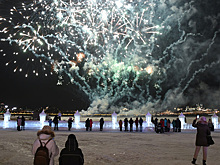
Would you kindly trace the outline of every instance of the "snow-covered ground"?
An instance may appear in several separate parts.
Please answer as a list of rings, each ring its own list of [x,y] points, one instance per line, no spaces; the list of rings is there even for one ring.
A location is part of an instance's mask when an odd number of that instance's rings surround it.
[[[186,165],[190,164],[194,151],[194,147],[196,130],[184,130],[178,133],[177,132],[173,133],[173,132],[161,134],[157,134],[151,129],[145,128],[144,132],[122,132],[108,128],[104,128],[104,132],[100,132],[97,128],[90,132],[86,132],[85,129],[77,129],[73,128],[72,131],[67,131],[67,128],[60,128],[60,130],[55,132],[56,135],[55,140],[60,150],[64,147],[67,136],[71,133],[76,135],[79,145],[83,152],[85,160],[85,165]],[[36,137],[37,129],[30,129],[23,131],[18,131],[15,129],[0,129],[0,165],[31,165],[33,161],[33,156],[31,152],[32,145],[37,136]],[[220,131],[218,130],[212,134],[215,144],[209,147],[207,165],[219,165],[220,159]],[[200,151],[197,164],[202,165],[202,152]],[[55,159],[55,165],[59,165],[58,161],[59,155]]]

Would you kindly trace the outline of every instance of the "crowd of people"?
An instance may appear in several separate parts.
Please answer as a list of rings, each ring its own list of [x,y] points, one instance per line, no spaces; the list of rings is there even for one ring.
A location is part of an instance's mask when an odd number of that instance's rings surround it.
[[[118,121],[120,131],[122,131],[123,125],[124,122],[124,131],[127,131],[133,132],[133,124],[135,124],[135,131],[138,132],[138,131],[142,132],[143,128],[143,120],[141,116],[139,120],[137,116],[135,120],[134,121],[131,117],[128,121],[128,118],[125,118],[124,121],[120,120],[119,119],[119,123]],[[52,123],[54,123],[54,130],[58,130],[58,125],[59,121],[57,116],[55,116],[53,120],[51,119],[48,120],[49,126],[53,127],[52,126]],[[85,122],[85,125],[86,131],[92,131],[93,125],[93,120],[88,118],[87,118]],[[72,124],[74,121],[74,119],[70,117],[67,122],[68,124],[68,130],[71,131],[72,125]],[[99,122],[100,126],[100,131],[103,131],[104,123],[104,118],[100,118]],[[130,129],[128,130],[128,125]]]
[[[139,120],[137,116],[134,122],[132,118],[131,117],[128,121],[128,118],[125,118],[124,121],[124,131],[128,131],[128,123],[130,126],[130,132],[133,132],[133,124],[135,123],[136,128],[136,132],[137,132],[139,131],[139,127],[140,125],[140,132],[142,132],[143,126],[142,128],[143,122],[143,118],[142,120],[141,116]],[[122,120],[119,120],[119,126],[121,132],[122,130],[123,124]]]
[[[54,165],[54,157],[59,154],[59,149],[54,140],[55,134],[52,130],[51,124],[54,123],[54,130],[58,130],[59,117],[55,116],[53,120],[51,119],[48,121],[50,126],[44,126],[41,130],[37,132],[37,138],[34,143],[32,148],[32,152],[35,156],[34,157],[34,164],[37,165],[39,164],[42,165],[42,161],[44,161],[50,165]],[[209,144],[206,137],[211,135],[211,131],[214,131],[214,126],[210,118],[207,123],[206,117],[202,116],[197,123],[197,118],[193,121],[192,126],[198,129],[197,130],[195,145],[195,151],[193,157],[192,164],[196,164],[197,159],[201,146],[203,149],[203,165],[206,165],[208,148],[210,144]],[[74,134],[70,134],[67,139],[65,146],[60,152],[59,163],[61,165],[65,164],[66,165],[76,163],[83,165],[84,163],[84,158],[83,154],[81,150],[78,146],[78,143]],[[181,132],[181,122],[178,118],[171,123],[170,119],[165,118],[158,120],[157,118],[153,119],[153,117],[151,121],[155,126],[155,131],[158,133],[170,132],[170,125],[173,124],[173,132]],[[125,118],[124,121],[120,119],[118,124],[121,132],[124,124],[124,131],[128,131],[133,132],[133,124],[135,124],[135,131],[139,131],[142,132],[143,128],[143,119],[136,117],[136,120]],[[24,116],[17,118],[17,126],[18,131],[25,130],[25,120]],[[92,119],[87,118],[85,122],[86,131],[92,131],[92,127],[93,123]],[[70,117],[68,120],[68,130],[70,131],[72,127],[72,124],[74,120]],[[104,118],[100,118],[99,122],[100,124],[100,131],[103,131],[104,122]],[[45,155],[42,154],[46,149],[47,151]]]
[[[153,119],[152,117],[152,123],[154,124],[155,128],[155,132],[158,133],[170,132],[171,128],[171,123],[173,126],[173,132],[181,132],[181,122],[178,117],[177,119],[175,119],[177,120],[173,119],[172,124],[170,120],[171,119],[164,118],[166,119],[160,119],[160,120],[159,122],[157,118]]]
[[[155,132],[158,133],[170,132],[171,128],[171,125],[172,124],[173,132],[181,132],[181,122],[178,117],[176,120],[174,118],[172,122],[173,123],[171,123],[170,119],[164,118],[166,119],[160,119],[160,121],[159,122],[157,118],[153,119],[153,117],[151,121],[153,125],[154,123],[155,128]],[[124,131],[128,131],[133,132],[133,126],[135,123],[135,131],[138,132],[138,131],[142,132],[143,130],[143,121],[142,117],[138,118],[137,116],[135,120],[134,121],[131,117],[128,121],[128,118],[125,118],[122,122],[121,118],[118,123],[119,127],[119,130],[122,131],[123,129],[123,124],[124,126]],[[91,118],[87,118],[85,122],[85,125],[86,131],[92,131],[93,125],[93,121]],[[58,122],[59,124],[58,116],[55,116],[53,120],[51,119],[49,119],[49,126],[52,126],[52,123],[54,123],[54,130],[58,130]],[[71,131],[72,125],[72,124],[74,121],[74,119],[70,117],[67,122],[68,124],[68,130]],[[103,131],[104,122],[104,118],[100,118],[99,122],[100,124],[100,131]],[[213,128],[213,125],[211,122],[210,128],[214,129]]]
[[[172,120],[165,118],[163,119],[162,117],[159,121],[157,117],[155,119],[152,117],[151,121],[154,126],[155,132],[158,133],[171,132],[169,131],[177,132],[181,132],[181,121],[177,118]],[[128,121],[128,118],[125,118],[122,122],[121,118],[118,123],[119,127],[119,130],[122,131],[124,125],[124,131],[128,131],[133,132],[133,126],[135,123],[135,131],[138,132],[138,131],[142,132],[143,130],[143,121],[142,117],[138,118],[137,116],[135,120],[134,121],[131,117]],[[50,127],[52,127],[52,122],[54,126],[54,130],[59,130],[58,128],[58,124],[61,119],[61,115],[60,114],[54,116],[53,120],[50,118],[48,121]],[[21,117],[17,117],[17,129],[18,131],[25,130],[25,117],[23,116]],[[86,131],[92,131],[93,125],[93,120],[88,118],[87,118],[85,122],[85,125]],[[68,124],[68,130],[71,131],[72,125],[73,121],[74,123],[74,118],[70,117],[67,122]],[[210,118],[208,122],[207,121],[208,128],[209,126],[210,131],[214,131],[214,126]],[[103,116],[99,121],[100,125],[100,131],[103,131],[104,124],[104,122],[105,124]],[[172,130],[171,127],[171,123],[172,125]]]

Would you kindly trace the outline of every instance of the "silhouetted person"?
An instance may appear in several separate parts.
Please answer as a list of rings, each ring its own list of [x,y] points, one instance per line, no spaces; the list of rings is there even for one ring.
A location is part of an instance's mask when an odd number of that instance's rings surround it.
[[[214,126],[211,119],[210,118],[208,122],[208,126],[210,130],[210,131],[214,131]]]
[[[132,118],[131,117],[129,121],[130,127],[130,132],[134,131],[133,130],[133,123],[134,123]]]
[[[102,131],[103,130],[104,120],[102,117],[99,122],[100,122],[100,131]]]
[[[88,117],[87,120],[86,119],[85,123],[86,130],[87,132],[90,126],[90,121]]]
[[[122,120],[119,120],[119,126],[121,132],[122,130]]]
[[[167,119],[165,117],[164,122],[165,132],[167,132]]]
[[[140,132],[142,132],[142,128],[143,120],[141,116],[139,120],[140,128]]]
[[[53,120],[53,122],[55,126],[54,125],[54,130],[58,130],[58,124],[59,120],[58,122],[58,116],[56,115]]]
[[[136,131],[138,131],[138,125],[139,121],[137,116],[135,122],[136,127]]]
[[[155,128],[155,132],[157,129],[158,124],[158,120],[159,119],[155,118],[154,122]]]
[[[162,133],[164,133],[164,120],[162,119],[160,119],[161,132]],[[158,123],[158,125],[159,125],[159,124]]]
[[[52,123],[53,123],[52,119],[50,118],[48,121],[50,127],[52,127]]]
[[[68,130],[70,131],[71,130],[73,121],[72,118],[69,118],[68,121]]]
[[[181,132],[181,122],[178,117],[176,120],[176,128],[178,132]]]
[[[22,121],[20,117],[17,117],[17,130],[20,131],[21,131],[21,127],[20,129],[21,126],[21,123]]]
[[[58,114],[58,119],[61,120],[61,117],[62,115],[60,111]]]
[[[59,165],[83,165],[84,163],[84,158],[83,154],[81,150],[78,146],[78,143],[76,138],[74,134],[70,134],[68,137],[68,138],[65,144],[65,148],[61,150],[59,160]]]
[[[93,123],[92,119],[90,119],[90,131],[92,131],[92,127]]]
[[[167,131],[170,132],[170,123],[171,123],[169,118],[167,121]]]
[[[177,131],[176,126],[176,120],[173,119],[172,123],[173,127],[173,132],[176,132]]]
[[[125,131],[128,131],[128,119],[126,118],[125,117],[124,122]]]
[[[25,130],[25,120],[24,116],[22,116],[21,121],[21,130]]]

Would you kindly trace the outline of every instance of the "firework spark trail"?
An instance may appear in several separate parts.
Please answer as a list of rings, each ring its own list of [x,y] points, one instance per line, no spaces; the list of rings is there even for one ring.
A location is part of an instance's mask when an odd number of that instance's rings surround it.
[[[173,49],[172,49],[173,47],[178,45],[184,42],[185,42],[186,38],[185,36],[186,32],[185,31],[181,29],[181,21],[187,12],[188,13],[191,9],[192,7],[190,3],[190,8],[183,13],[181,15],[178,19],[177,21],[178,23],[178,31],[182,33],[179,39],[178,40],[167,47],[166,48],[163,52],[164,57],[163,55],[163,57],[159,59],[159,62],[163,62],[161,61],[163,60],[169,56],[173,56]],[[173,57],[172,60],[169,61],[169,63],[172,63],[173,61]],[[171,52],[169,55],[168,50],[171,50]],[[163,25],[165,22],[164,20]],[[168,66],[170,66],[169,64]],[[168,67],[167,69],[169,69]]]
[[[53,70],[58,76],[57,86],[65,83],[72,84],[85,93],[93,103],[96,99],[108,99],[109,105],[119,102],[125,98],[129,101],[137,100],[143,104],[160,100],[167,78],[168,72],[172,72],[173,65],[179,57],[176,53],[176,48],[180,48],[183,43],[187,42],[187,39],[193,36],[201,36],[199,32],[193,33],[187,32],[182,26],[186,21],[185,17],[193,13],[195,1],[186,2],[185,4],[175,2],[180,5],[179,10],[174,6],[170,9],[164,2],[160,2],[153,0],[126,1],[122,0],[115,1],[109,0],[74,0],[36,0],[26,2],[21,5],[13,6],[10,11],[12,17],[0,17],[0,24],[6,22],[8,27],[0,28],[0,33],[7,37],[0,38],[1,40],[10,44],[16,43],[25,52],[30,52],[35,56],[26,58],[36,58],[40,61],[45,61],[42,64],[45,69],[51,65]],[[203,68],[197,68],[190,80],[185,84],[183,83],[189,75],[191,66],[196,63],[201,61],[208,53],[215,41],[216,32],[207,50],[199,59],[193,61],[187,65],[187,73],[180,77],[180,82],[176,82],[176,87],[185,86],[183,92],[189,87],[189,83],[193,80],[196,75],[203,72],[209,68],[207,63]],[[164,35],[161,31],[168,31],[172,24],[176,25],[176,34],[175,39],[170,42],[168,40],[166,46],[161,47],[160,43],[157,39]],[[167,7],[163,12],[158,9],[160,5]],[[23,18],[23,22],[16,19],[16,14]],[[157,55],[153,52],[157,49],[162,53]],[[79,57],[80,52],[85,56]],[[150,71],[146,70],[150,65]],[[210,66],[215,66],[212,62]],[[15,70],[19,69],[16,65]]]
[[[198,59],[191,61],[192,62],[188,65],[187,69],[187,73],[185,77],[180,80],[182,81],[180,81],[178,86],[181,86],[182,82],[185,81],[190,73],[190,69],[194,63],[198,63],[202,61],[206,55],[207,57],[209,52],[209,51],[215,43],[215,40],[218,34],[219,32],[220,34],[220,30],[215,32],[213,37],[209,45],[208,44],[208,49],[207,47],[206,52],[201,55],[200,59]]]
[[[219,64],[220,62],[219,60],[215,62],[213,62],[210,64],[205,64],[204,67],[194,72],[192,76],[191,75],[191,79],[187,82],[185,86],[182,90],[181,93],[183,93],[189,86],[191,82],[195,79],[196,75],[198,75],[198,74],[203,72],[207,70],[207,68],[210,68],[214,66]]]

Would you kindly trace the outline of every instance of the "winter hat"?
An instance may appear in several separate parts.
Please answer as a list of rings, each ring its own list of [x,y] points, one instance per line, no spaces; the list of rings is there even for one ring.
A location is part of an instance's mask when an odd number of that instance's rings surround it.
[[[42,128],[43,129],[37,132],[37,136],[41,135],[39,134],[44,134],[51,135],[51,137],[55,137],[55,136],[54,132],[53,132],[51,127],[49,126],[45,126]]]
[[[199,121],[201,122],[205,122],[206,123],[207,122],[206,117],[202,116],[203,117],[200,117]]]

